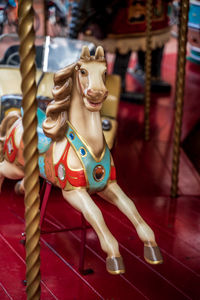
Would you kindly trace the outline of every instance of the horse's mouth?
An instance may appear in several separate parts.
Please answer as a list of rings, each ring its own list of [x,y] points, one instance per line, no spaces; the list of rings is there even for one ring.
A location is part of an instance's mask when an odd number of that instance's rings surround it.
[[[90,104],[91,105],[95,107],[97,107],[101,105],[103,103],[101,102],[93,102],[87,99]]]
[[[102,104],[103,101],[97,101],[99,102],[92,101],[86,97],[84,97],[85,100],[89,106],[93,108],[98,110],[99,109],[101,108]]]

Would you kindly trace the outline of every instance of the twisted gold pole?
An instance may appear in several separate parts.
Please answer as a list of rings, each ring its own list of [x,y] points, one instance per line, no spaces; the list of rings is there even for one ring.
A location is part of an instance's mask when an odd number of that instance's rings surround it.
[[[20,68],[22,79],[22,83],[21,85],[23,97],[23,101],[22,103],[24,112],[23,121],[24,132],[23,137],[24,146],[25,172],[25,210],[26,232],[26,261],[27,265],[26,272],[27,287],[26,291],[28,300],[32,299],[36,300],[40,299],[40,247],[39,243],[40,237],[40,231],[39,227],[40,219],[39,207],[40,203],[39,196],[39,172],[38,165],[37,134],[36,130],[37,126],[37,118],[36,113],[37,109],[36,96],[36,83],[35,78],[36,74],[35,59],[35,51],[34,42],[35,38],[33,22],[34,13],[33,8],[33,0],[20,0],[19,5],[19,25],[20,47],[20,57],[21,63]]]
[[[180,143],[181,137],[182,117],[183,113],[184,95],[185,73],[186,53],[187,33],[187,29],[189,5],[189,0],[180,1],[181,9],[180,14],[180,18],[178,48],[177,74],[176,77],[176,90],[175,101],[176,105],[175,120],[174,138],[173,149],[172,173],[171,197],[177,197],[178,183],[179,164],[180,158]]]
[[[144,112],[145,140],[148,141],[150,137],[150,113],[151,83],[151,53],[152,49],[151,44],[151,40],[152,32],[151,34],[152,20],[152,8],[153,10],[152,4],[152,0],[147,0],[146,7],[146,46],[145,65],[145,99]]]

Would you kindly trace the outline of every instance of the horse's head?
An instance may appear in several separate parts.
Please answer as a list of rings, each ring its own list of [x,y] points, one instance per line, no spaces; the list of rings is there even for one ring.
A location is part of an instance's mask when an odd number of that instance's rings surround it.
[[[95,56],[91,56],[88,47],[84,46],[82,50],[81,56],[79,61],[68,66],[57,72],[54,76],[54,87],[52,91],[54,98],[54,100],[47,105],[46,114],[47,117],[43,123],[43,130],[47,136],[53,139],[57,139],[62,138],[65,133],[67,126],[67,122],[68,116],[67,112],[70,106],[71,101],[73,97],[73,89],[75,85],[81,96],[81,100],[85,106],[90,111],[95,112],[101,109],[103,101],[106,99],[108,92],[105,86],[106,64],[103,48],[99,46],[96,51]]]
[[[82,50],[81,56],[75,68],[76,71],[75,78],[77,82],[77,87],[82,97],[84,105],[88,110],[93,112],[101,109],[103,101],[105,100],[108,94],[107,89],[105,85],[105,81],[107,68],[103,49],[100,45],[96,51],[95,56],[90,56],[90,53],[88,47],[84,46]]]

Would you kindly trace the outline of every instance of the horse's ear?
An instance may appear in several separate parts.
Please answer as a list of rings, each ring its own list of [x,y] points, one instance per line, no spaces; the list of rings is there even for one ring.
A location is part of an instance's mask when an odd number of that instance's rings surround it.
[[[95,53],[95,59],[104,58],[104,50],[102,46],[98,46]]]
[[[80,57],[82,59],[91,57],[90,56],[90,52],[88,47],[87,46],[83,46],[82,49],[82,51]]]

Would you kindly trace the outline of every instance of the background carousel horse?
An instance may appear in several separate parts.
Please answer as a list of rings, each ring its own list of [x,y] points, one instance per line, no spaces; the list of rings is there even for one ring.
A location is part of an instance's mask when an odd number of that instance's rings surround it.
[[[120,254],[118,243],[106,225],[101,212],[90,195],[97,192],[102,198],[115,205],[125,214],[135,227],[139,237],[144,244],[144,257],[147,262],[153,264],[162,263],[162,256],[156,243],[154,233],[141,217],[132,201],[126,195],[117,184],[114,163],[103,134],[100,114],[100,110],[108,92],[105,85],[106,65],[103,48],[98,47],[94,56],[90,56],[89,49],[84,45],[79,61],[57,72],[54,77],[53,100],[47,107],[45,119],[39,131],[39,161],[40,175],[55,185],[59,186],[65,199],[75,208],[81,212],[96,232],[102,248],[107,253],[106,265],[107,271],[113,274],[119,274],[125,271],[123,260]],[[12,112],[3,119],[0,130],[1,151],[0,176],[0,187],[4,178],[19,179],[24,178],[23,165],[24,165],[22,136],[23,130],[21,117],[16,112]],[[19,187],[23,190],[23,179]]]

